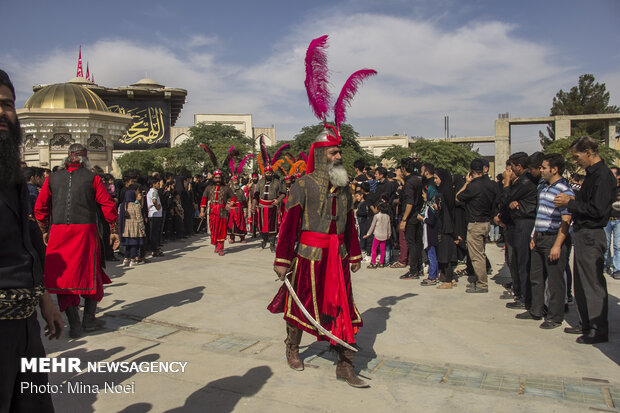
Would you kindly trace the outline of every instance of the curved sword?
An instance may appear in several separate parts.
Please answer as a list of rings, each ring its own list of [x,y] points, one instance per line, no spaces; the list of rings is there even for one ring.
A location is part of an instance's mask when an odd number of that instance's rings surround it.
[[[285,275],[284,282],[288,289],[291,296],[306,318],[307,320],[311,322],[317,330],[337,343],[355,352],[359,351],[349,344],[337,337],[320,325],[320,323],[312,317],[305,307],[302,304],[295,292],[293,288],[288,279],[288,275],[292,273],[291,271]]]

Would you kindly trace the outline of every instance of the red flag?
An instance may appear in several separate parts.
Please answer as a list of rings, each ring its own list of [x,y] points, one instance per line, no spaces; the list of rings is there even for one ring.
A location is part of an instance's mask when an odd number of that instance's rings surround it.
[[[90,81],[89,65],[87,61],[86,79]]]
[[[76,77],[83,77],[82,65],[81,48],[81,44],[79,48],[79,53],[77,69]]]
[[[94,73],[92,73],[91,76],[91,83],[94,84],[95,84],[94,77]]]

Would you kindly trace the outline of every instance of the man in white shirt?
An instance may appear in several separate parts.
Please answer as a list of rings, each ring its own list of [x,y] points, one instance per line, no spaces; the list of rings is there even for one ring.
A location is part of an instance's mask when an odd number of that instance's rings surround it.
[[[163,183],[162,177],[157,176],[153,176],[149,178],[149,183],[151,187],[147,195],[148,216],[150,227],[150,243],[153,256],[162,256],[163,254],[160,248],[160,242],[163,218],[163,211],[158,191],[161,187]]]

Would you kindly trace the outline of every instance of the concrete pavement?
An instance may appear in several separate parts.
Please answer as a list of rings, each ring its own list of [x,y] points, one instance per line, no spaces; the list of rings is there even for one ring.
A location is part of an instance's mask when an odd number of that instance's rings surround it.
[[[226,246],[227,255],[218,257],[206,238],[194,237],[187,242],[167,243],[164,257],[134,268],[107,265],[114,284],[108,285],[99,312],[107,322],[107,329],[72,341],[65,335],[60,341],[46,342],[49,357],[78,357],[83,361],[188,362],[184,373],[51,373],[49,382],[67,387],[67,382],[89,384],[120,383],[133,385],[133,393],[90,392],[54,394],[57,412],[171,412],[346,411],[374,412],[393,411],[579,411],[591,408],[612,410],[620,404],[620,332],[618,328],[620,282],[609,278],[611,342],[594,346],[575,344],[576,336],[563,333],[561,328],[549,331],[538,329],[540,322],[513,318],[518,311],[505,308],[505,301],[498,298],[507,279],[501,249],[491,243],[486,248],[495,273],[487,294],[466,294],[463,278],[452,291],[420,286],[419,280],[399,280],[402,270],[391,269],[361,270],[353,276],[354,297],[365,324],[357,337],[361,349],[355,364],[371,385],[371,389],[354,389],[335,379],[334,354],[307,334],[302,338],[302,354],[307,364],[303,373],[288,369],[284,357],[285,326],[281,316],[265,310],[280,284],[272,270],[273,254],[254,241]],[[565,325],[577,323],[576,307],[572,304]]]

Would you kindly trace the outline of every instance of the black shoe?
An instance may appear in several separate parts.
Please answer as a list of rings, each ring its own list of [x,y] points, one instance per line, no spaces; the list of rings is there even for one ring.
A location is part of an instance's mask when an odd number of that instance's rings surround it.
[[[563,324],[549,320],[545,320],[539,327],[542,329],[553,329],[561,326]]]
[[[543,317],[533,315],[528,311],[527,311],[518,314],[514,317],[518,319],[522,319],[541,320],[542,318]]]
[[[466,287],[472,289],[470,288],[474,288],[476,287],[476,283],[474,282],[470,282],[472,283],[468,283],[466,286]]]
[[[520,301],[513,301],[515,302],[510,302],[506,304],[506,307],[512,309],[526,309],[526,307],[524,303]]]
[[[409,272],[407,272],[399,277],[399,278],[404,280],[413,279],[415,278],[415,275],[414,275]]]
[[[275,245],[272,243],[271,242],[270,249],[272,253],[275,253],[276,249],[276,245]]]
[[[503,285],[503,286],[506,290],[510,290],[511,292],[512,288],[512,282],[510,282]]]
[[[471,288],[469,288],[464,292],[469,293],[488,293],[488,288],[486,289],[475,287]]]
[[[514,294],[510,291],[505,291],[498,297],[501,299],[513,299],[515,298]]]
[[[583,334],[584,332],[583,328],[580,326],[576,327],[568,327],[564,328],[564,332],[570,334]]]
[[[611,274],[611,277],[616,280],[620,280],[620,271],[616,271]]]
[[[596,330],[590,330],[588,333],[581,336],[576,339],[576,342],[582,344],[595,344],[599,343],[608,342],[608,334],[597,333]]]
[[[262,240],[261,244],[261,248],[264,249],[266,248],[266,240]]]

